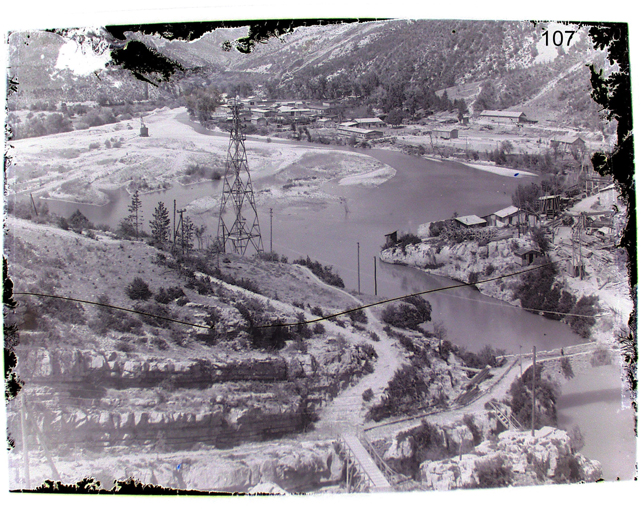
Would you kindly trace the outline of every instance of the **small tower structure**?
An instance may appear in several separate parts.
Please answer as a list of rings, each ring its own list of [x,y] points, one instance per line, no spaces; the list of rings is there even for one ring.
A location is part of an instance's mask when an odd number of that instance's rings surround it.
[[[147,137],[149,136],[149,132],[148,127],[145,125],[142,114],[140,120],[141,121],[140,134],[141,137]]]
[[[251,244],[257,254],[263,252],[263,246],[253,188],[247,162],[245,146],[245,139],[240,118],[240,111],[241,105],[236,97],[231,107],[233,119],[228,149],[219,216],[217,236],[221,250],[226,253],[228,246],[235,254],[244,255]]]

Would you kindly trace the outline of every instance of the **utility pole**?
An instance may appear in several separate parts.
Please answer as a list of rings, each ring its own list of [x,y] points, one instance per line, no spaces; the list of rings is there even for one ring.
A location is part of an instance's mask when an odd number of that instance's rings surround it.
[[[536,372],[536,348],[534,345],[533,350],[533,361],[532,370],[533,368],[532,377],[532,409],[531,430],[532,435],[534,438],[535,424],[535,394]]]
[[[519,345],[519,360],[520,370],[520,374],[521,380],[523,375],[522,368],[522,354],[522,345]]]
[[[361,243],[357,242],[357,265],[358,285],[358,291],[359,295],[361,293],[360,282],[360,244]]]
[[[36,206],[32,193],[30,193],[31,201],[36,217],[38,217],[39,216],[38,211],[36,207]]]
[[[173,243],[175,247],[176,233],[176,200],[174,199],[173,218]]]
[[[376,256],[373,257],[374,261],[374,287],[375,295],[377,295],[377,271]]]
[[[269,209],[270,215],[270,254],[274,255],[273,254],[273,244],[272,229],[273,209],[271,208]]]
[[[31,488],[30,480],[29,465],[28,443],[27,434],[25,414],[25,410],[24,391],[21,397],[21,403],[20,416],[21,420],[22,442],[23,456],[24,472],[25,488]]]

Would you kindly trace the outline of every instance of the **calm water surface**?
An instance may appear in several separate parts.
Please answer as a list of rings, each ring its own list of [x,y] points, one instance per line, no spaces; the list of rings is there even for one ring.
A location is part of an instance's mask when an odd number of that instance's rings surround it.
[[[474,169],[456,162],[438,162],[385,150],[361,150],[397,170],[396,176],[378,187],[340,186],[336,180],[322,186],[325,192],[344,198],[344,203],[333,203],[323,207],[293,207],[275,208],[273,222],[273,243],[275,251],[292,258],[307,255],[335,268],[343,278],[348,289],[357,289],[357,241],[360,245],[361,292],[374,294],[374,261],[384,241],[384,234],[396,230],[416,232],[418,224],[451,217],[453,213],[484,215],[511,204],[511,195],[517,185],[529,182],[523,178],[501,176]],[[433,321],[441,321],[447,329],[449,339],[471,349],[478,349],[488,344],[515,354],[520,350],[529,351],[534,344],[540,350],[576,344],[583,341],[564,324],[531,314],[484,296],[471,287],[426,295],[433,308]],[[427,274],[417,269],[377,262],[378,296],[390,297],[455,284],[452,280]],[[110,202],[104,206],[85,205],[51,200],[47,201],[52,211],[67,216],[79,208],[93,223],[105,223],[115,227],[128,213],[129,195],[122,189],[109,192]],[[198,198],[209,196],[219,197],[221,185],[219,181],[183,186],[178,184],[171,189],[143,195],[143,215],[146,226],[158,201],[163,201],[172,214],[174,199],[179,209]],[[269,250],[269,205],[264,205],[259,211],[264,247]],[[209,235],[216,233],[217,217],[209,214],[192,215],[195,224],[207,224]],[[262,180],[256,180],[255,187],[260,189]]]

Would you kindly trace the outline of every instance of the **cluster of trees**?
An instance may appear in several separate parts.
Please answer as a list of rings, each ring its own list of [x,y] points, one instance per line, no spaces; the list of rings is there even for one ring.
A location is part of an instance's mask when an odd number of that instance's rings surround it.
[[[598,296],[584,296],[579,299],[571,293],[563,289],[562,285],[556,282],[557,268],[552,264],[524,274],[519,285],[514,290],[514,299],[520,299],[522,307],[545,311],[542,315],[557,320],[565,319],[573,331],[584,338],[589,338],[592,326],[596,324],[596,315],[598,311]]]
[[[320,262],[312,260],[308,256],[305,258],[300,258],[291,262],[294,264],[299,264],[308,268],[318,277],[327,284],[341,288],[345,288],[344,282],[338,273],[336,273],[331,265],[323,266]]]
[[[215,86],[210,86],[206,88],[194,88],[190,90],[183,95],[183,99],[187,108],[190,117],[197,120],[204,128],[210,128],[212,124],[213,114],[218,107],[222,104],[222,96],[219,90]]]
[[[150,238],[150,243],[159,248],[165,248],[170,242],[174,242],[171,235],[171,222],[168,211],[163,202],[158,202],[149,224],[151,231],[151,236],[143,230],[142,202],[139,191],[135,191],[128,209],[130,214],[120,222],[119,231],[122,235],[138,239],[142,237]],[[189,216],[183,216],[181,224],[177,227],[175,235],[175,247],[181,250],[183,255],[188,255],[194,248],[194,242],[197,241],[199,249],[203,249],[203,239],[206,229],[205,225],[196,226]]]

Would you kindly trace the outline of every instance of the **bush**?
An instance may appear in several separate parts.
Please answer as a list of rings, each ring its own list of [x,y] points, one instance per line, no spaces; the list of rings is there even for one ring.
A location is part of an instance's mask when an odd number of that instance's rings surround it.
[[[179,287],[172,287],[165,290],[162,286],[158,291],[154,297],[156,301],[162,304],[167,304],[174,300],[179,298],[185,296],[184,291]]]
[[[511,485],[513,478],[512,468],[506,464],[503,457],[499,456],[488,460],[480,460],[475,463],[475,471],[478,484],[472,487],[481,488],[488,488],[505,487]]]
[[[335,273],[332,266],[323,266],[320,262],[311,260],[308,255],[306,258],[301,258],[293,261],[293,264],[299,264],[308,268],[325,283],[341,288],[345,287],[343,280],[337,273]]]
[[[431,320],[431,304],[420,296],[414,296],[403,299],[399,302],[388,306],[383,310],[381,318],[385,322],[397,328],[410,329],[417,330],[420,324]]]
[[[152,297],[152,293],[147,283],[140,277],[136,277],[126,288],[125,291],[128,297],[132,300],[140,300],[145,301]]]
[[[149,304],[140,304],[135,306],[134,309],[138,312],[147,313],[139,316],[142,322],[154,327],[169,328],[171,324],[171,313],[167,307],[163,305],[155,303],[151,303]],[[145,314],[156,315],[154,316],[148,316]]]
[[[311,314],[319,317],[323,317],[324,315],[322,309],[318,306],[312,306],[310,309]]]
[[[566,378],[570,379],[574,377],[574,374],[570,359],[566,356],[561,358],[560,363],[561,361],[561,367],[563,374]]]
[[[313,330],[314,334],[319,335],[321,335],[325,333],[325,327],[320,323],[316,323],[314,326]]]
[[[284,323],[280,318],[274,319],[267,314],[266,315],[265,306],[261,301],[254,299],[250,299],[243,302],[237,303],[236,307],[242,317],[247,323],[247,331],[250,337],[253,348],[273,350],[279,350],[285,346],[285,342],[292,338],[290,330],[282,325]],[[273,327],[264,328],[266,325],[269,325]]]
[[[119,332],[142,335],[142,322],[138,319],[123,311],[105,307],[97,306],[97,319],[89,325],[98,334],[105,334],[110,330],[114,330]],[[98,302],[102,304],[110,304],[109,297],[104,294],[98,297]]]
[[[556,403],[560,394],[558,389],[554,384],[547,380],[541,378],[543,368],[543,364],[536,364],[536,401],[537,405],[535,417],[535,428],[538,429],[544,426],[551,426],[556,427],[557,421],[557,416]],[[531,394],[532,386],[532,366],[523,373],[523,377],[515,381],[510,388],[511,399],[510,406],[514,415],[522,425],[530,425],[532,420],[532,410],[531,406],[532,402]]]
[[[411,365],[405,365],[397,370],[388,385],[382,398],[381,402],[373,406],[367,413],[367,419],[372,420],[377,422],[383,419],[412,411],[416,409],[426,399],[428,392],[428,388],[422,376],[416,367]]]
[[[367,324],[368,322],[367,316],[363,310],[354,310],[356,311],[351,311],[347,314],[352,322],[358,322],[362,323]]]
[[[367,388],[362,394],[362,397],[363,401],[367,402],[371,401],[374,396],[374,394],[371,388]]]
[[[99,149],[100,148],[100,144],[96,142],[94,143],[90,143],[89,145],[89,149],[91,150],[95,149]]]
[[[570,312],[573,315],[585,315],[583,316],[569,316],[569,322],[570,326],[573,331],[583,338],[589,338],[591,332],[591,328],[596,322],[594,317],[598,312],[597,308],[598,298],[595,294],[591,296],[583,296],[572,308]]]

